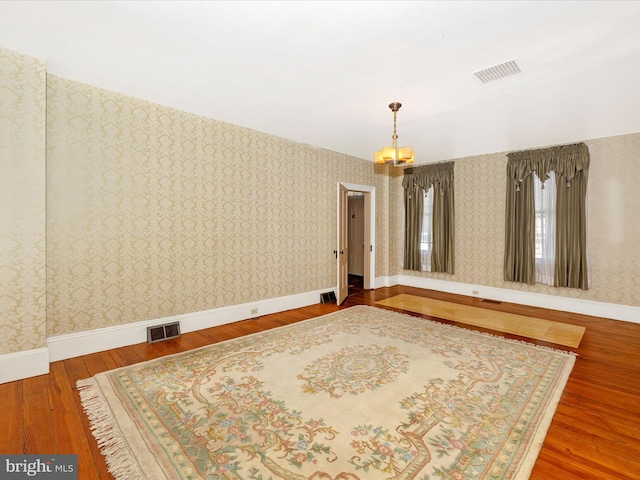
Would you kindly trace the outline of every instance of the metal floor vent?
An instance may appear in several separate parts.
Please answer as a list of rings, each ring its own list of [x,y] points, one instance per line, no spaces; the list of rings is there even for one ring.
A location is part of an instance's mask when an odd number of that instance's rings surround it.
[[[482,299],[481,302],[486,303],[494,304],[498,305],[502,305],[504,302],[496,300],[488,299]]]
[[[483,83],[486,83],[522,72],[514,60],[509,61],[498,65],[495,65],[472,73]]]
[[[178,337],[180,336],[180,327],[179,322],[175,322],[157,326],[147,327],[147,339],[148,343],[153,343]]]
[[[334,303],[337,301],[335,293],[332,291],[325,293],[321,293],[320,297],[321,303]]]

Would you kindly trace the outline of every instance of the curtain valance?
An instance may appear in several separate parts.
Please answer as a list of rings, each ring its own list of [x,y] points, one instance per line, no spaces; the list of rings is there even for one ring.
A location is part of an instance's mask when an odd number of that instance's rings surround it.
[[[442,193],[453,186],[454,178],[454,162],[445,162],[443,163],[430,164],[407,168],[404,171],[403,186],[405,190],[413,191],[418,187],[426,191],[433,185],[439,185]]]
[[[513,152],[508,154],[507,176],[516,186],[525,178],[535,172],[542,182],[549,178],[548,172],[553,171],[562,176],[567,182],[571,182],[578,172],[589,168],[590,157],[587,145],[583,143],[567,145],[526,151]]]

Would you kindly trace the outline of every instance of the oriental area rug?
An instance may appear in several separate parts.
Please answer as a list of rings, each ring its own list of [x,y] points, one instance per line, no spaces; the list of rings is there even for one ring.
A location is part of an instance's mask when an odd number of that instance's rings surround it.
[[[575,360],[574,354],[498,337],[374,307],[356,306],[309,320],[107,372],[78,382],[82,403],[110,471],[116,479],[255,479],[337,480],[380,479],[528,479]]]

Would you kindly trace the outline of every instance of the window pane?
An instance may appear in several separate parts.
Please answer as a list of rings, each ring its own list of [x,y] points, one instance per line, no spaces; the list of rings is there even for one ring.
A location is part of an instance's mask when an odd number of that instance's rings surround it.
[[[550,178],[546,180],[543,184],[538,177],[534,175],[535,226],[535,253],[536,281],[538,282],[552,285],[554,276],[555,250],[555,205],[556,191],[555,176],[554,172],[549,172]]]
[[[432,235],[433,196],[434,192],[433,186],[425,193],[424,204],[424,210],[422,227],[421,248],[421,255],[422,271],[431,271],[431,265]]]

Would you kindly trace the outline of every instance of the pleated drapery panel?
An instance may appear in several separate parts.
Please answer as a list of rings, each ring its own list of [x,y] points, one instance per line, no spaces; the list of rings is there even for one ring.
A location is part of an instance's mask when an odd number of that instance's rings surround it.
[[[408,270],[421,270],[421,248],[422,226],[424,211],[424,190],[418,186],[413,186],[404,190],[405,210],[405,230],[404,253],[404,268]]]
[[[441,184],[434,184],[433,219],[433,240],[432,263],[431,272],[439,272],[454,273],[455,257],[454,241],[456,236],[454,234],[455,230],[454,213],[455,209],[453,181],[446,190],[442,190]]]
[[[504,274],[504,280],[530,284],[535,284],[535,206],[533,184],[533,175],[528,175],[519,182],[517,188],[513,186],[511,178],[507,178],[507,184],[505,241]]]
[[[570,181],[557,172],[556,236],[556,257],[554,273],[554,286],[576,288],[587,290],[589,288],[588,281],[586,214],[586,193],[588,177],[588,170],[584,169],[575,173]]]

